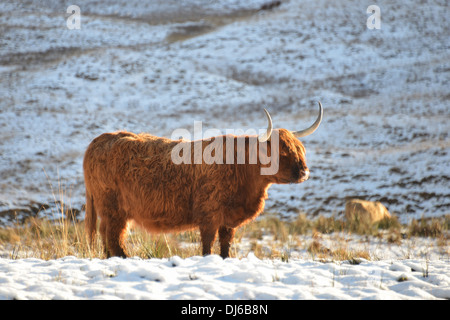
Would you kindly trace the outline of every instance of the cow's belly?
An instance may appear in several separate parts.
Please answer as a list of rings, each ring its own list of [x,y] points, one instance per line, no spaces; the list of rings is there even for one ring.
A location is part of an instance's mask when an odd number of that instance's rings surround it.
[[[185,231],[195,228],[196,226],[195,224],[187,223],[173,223],[173,220],[169,219],[145,219],[139,218],[137,219],[133,219],[136,224],[142,227],[149,232],[154,233],[165,233]]]

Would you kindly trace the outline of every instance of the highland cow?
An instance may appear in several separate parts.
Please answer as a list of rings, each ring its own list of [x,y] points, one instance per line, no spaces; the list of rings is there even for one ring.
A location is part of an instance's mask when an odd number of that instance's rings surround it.
[[[308,179],[309,173],[305,158],[305,148],[297,138],[309,135],[317,129],[322,119],[323,113],[322,106],[319,101],[319,115],[313,125],[305,130],[292,132],[285,129],[273,129],[270,114],[266,111],[269,124],[266,132],[258,136],[223,136],[197,141],[171,140],[144,133],[138,134],[123,131],[103,134],[93,140],[86,151],[83,164],[86,192],[86,214],[85,223],[88,236],[92,244],[95,238],[97,227],[97,215],[100,219],[100,232],[106,255],[126,257],[124,245],[128,223],[133,222],[150,232],[158,233],[175,232],[196,228],[200,230],[203,255],[211,254],[211,249],[218,233],[220,245],[220,253],[223,258],[229,257],[229,250],[236,228],[255,218],[263,211],[268,188],[273,184],[301,183]],[[195,151],[200,145],[202,153],[216,141],[222,141],[221,148],[215,148],[213,156],[216,160],[220,149],[224,161],[194,161]],[[192,161],[177,163],[172,160],[174,148],[182,143],[190,143],[193,147],[182,151],[190,150],[190,154],[180,155],[185,159],[190,157]],[[270,167],[277,160],[277,171],[273,174],[262,174],[262,169]],[[246,163],[238,162],[238,153],[245,154]],[[254,151],[250,143],[251,139],[258,139],[257,147]],[[230,161],[230,154],[235,156],[235,161]],[[259,157],[254,156],[253,152],[258,152]],[[231,140],[234,144],[224,143]],[[248,159],[256,159],[253,163]]]

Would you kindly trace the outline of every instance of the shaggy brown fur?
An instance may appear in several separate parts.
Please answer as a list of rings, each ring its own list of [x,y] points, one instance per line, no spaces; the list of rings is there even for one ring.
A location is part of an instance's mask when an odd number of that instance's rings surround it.
[[[176,141],[147,134],[136,134],[125,132],[105,133],[93,140],[86,152],[83,165],[86,189],[86,217],[85,221],[89,238],[93,241],[96,231],[97,216],[100,216],[100,232],[107,256],[125,256],[124,243],[128,223],[132,221],[150,232],[177,232],[198,227],[200,231],[204,255],[209,254],[218,232],[221,249],[221,255],[224,259],[229,256],[229,250],[236,228],[253,219],[263,211],[268,189],[272,183],[299,183],[307,180],[309,172],[305,160],[305,150],[301,142],[286,129],[276,129],[272,135],[279,134],[279,171],[274,175],[261,175],[260,170],[263,165],[260,160],[255,164],[248,164],[249,154],[248,142],[245,144],[247,160],[246,164],[195,164],[174,164],[171,159],[171,151],[181,140]],[[277,150],[271,150],[271,141],[259,146],[266,149],[268,155]],[[215,138],[201,141],[204,150]],[[235,154],[239,138],[233,135]],[[226,151],[225,137],[223,141],[224,163]],[[193,160],[194,147],[192,143],[191,154]]]

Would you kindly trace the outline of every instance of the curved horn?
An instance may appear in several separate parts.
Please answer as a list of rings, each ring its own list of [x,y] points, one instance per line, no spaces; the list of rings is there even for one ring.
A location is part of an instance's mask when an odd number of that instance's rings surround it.
[[[267,131],[259,136],[258,137],[259,142],[265,142],[269,140],[272,133],[273,128],[272,121],[272,120],[269,113],[266,109],[263,110],[265,111],[268,121],[268,126]]]
[[[319,115],[313,125],[308,128],[304,130],[298,131],[293,131],[292,134],[297,137],[299,138],[302,137],[312,134],[319,126],[322,120],[323,114],[323,109],[320,101],[318,101],[319,107]]]

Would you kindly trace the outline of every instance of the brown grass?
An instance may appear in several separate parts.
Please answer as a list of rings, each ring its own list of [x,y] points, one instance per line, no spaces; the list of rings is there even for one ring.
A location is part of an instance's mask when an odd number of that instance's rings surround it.
[[[358,224],[354,221],[349,222],[331,217],[320,217],[315,220],[310,220],[303,214],[292,221],[283,221],[272,215],[266,214],[238,230],[230,256],[239,258],[244,254],[238,250],[244,238],[250,240],[250,250],[259,258],[281,259],[283,261],[289,261],[291,249],[307,251],[313,259],[324,261],[346,260],[357,264],[360,258],[370,260],[370,254],[363,250],[352,250],[337,236],[333,248],[327,248],[321,241],[321,234],[353,234],[372,236],[385,239],[389,243],[400,244],[403,239],[413,237],[432,237],[438,239],[437,243],[445,249],[448,245],[450,217],[414,220],[408,225],[401,225],[396,217],[384,220],[372,225]],[[70,209],[60,205],[61,218],[53,221],[40,218],[30,218],[22,223],[0,228],[0,249],[2,256],[12,259],[31,257],[47,260],[71,255],[81,258],[106,258],[99,238],[93,249],[88,246],[83,222],[77,221]],[[155,258],[165,258],[176,255],[184,258],[201,254],[200,236],[198,231],[192,231],[176,234],[150,234],[138,228],[129,229],[126,251],[129,256],[136,256],[144,259]],[[266,236],[272,237],[271,246],[262,245],[261,240]],[[307,234],[312,235],[312,240],[308,242],[303,240]],[[219,250],[216,242],[213,252],[218,254]]]

